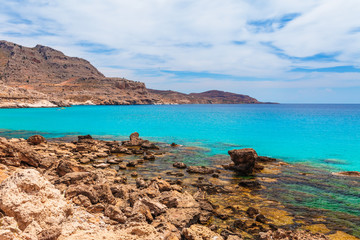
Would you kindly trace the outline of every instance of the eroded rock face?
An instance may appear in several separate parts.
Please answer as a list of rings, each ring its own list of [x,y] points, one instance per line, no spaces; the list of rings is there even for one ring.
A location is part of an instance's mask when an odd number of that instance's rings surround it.
[[[19,170],[5,180],[0,185],[0,208],[8,217],[13,217],[22,231],[31,233],[40,234],[40,233],[48,230],[58,226],[63,222],[71,210],[64,198],[56,188],[37,171],[32,169],[26,169],[24,170]]]
[[[244,149],[237,149],[228,151],[229,156],[230,154],[231,160],[235,163],[232,167],[232,169],[242,174],[252,174],[254,170],[256,159],[257,161],[258,156],[255,150],[251,148],[246,148]]]

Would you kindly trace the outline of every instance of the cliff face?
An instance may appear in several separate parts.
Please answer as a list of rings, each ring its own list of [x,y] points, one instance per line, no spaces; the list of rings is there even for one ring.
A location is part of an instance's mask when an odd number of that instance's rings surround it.
[[[122,78],[107,78],[86,60],[79,58],[66,56],[61,52],[45,46],[38,45],[33,48],[29,48],[5,41],[0,41],[0,79],[3,93],[0,97],[0,106],[6,106],[8,102],[27,104],[45,100],[57,105],[91,104],[102,105],[154,104],[191,104],[202,103],[206,104],[211,103],[258,103],[256,99],[251,98],[247,96],[217,91],[211,91],[198,94],[194,93],[189,95],[176,92],[152,90],[147,89],[144,83],[132,81]],[[10,91],[13,95],[17,91],[17,98],[6,93]]]

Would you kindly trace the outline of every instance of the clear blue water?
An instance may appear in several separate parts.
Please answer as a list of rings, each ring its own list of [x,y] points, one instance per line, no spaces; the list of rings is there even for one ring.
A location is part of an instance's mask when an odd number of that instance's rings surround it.
[[[259,154],[283,159],[288,162],[302,162],[331,170],[360,170],[360,105],[354,104],[345,105],[307,104],[290,104],[266,105],[164,105],[156,106],[152,105],[140,106],[77,106],[65,109],[51,108],[29,109],[0,109],[0,129],[34,131],[42,132],[47,137],[57,137],[74,134],[108,135],[112,138],[122,139],[136,131],[144,138],[171,143],[172,142],[203,147],[208,149],[208,154],[227,154],[228,149],[247,147],[253,147]]]

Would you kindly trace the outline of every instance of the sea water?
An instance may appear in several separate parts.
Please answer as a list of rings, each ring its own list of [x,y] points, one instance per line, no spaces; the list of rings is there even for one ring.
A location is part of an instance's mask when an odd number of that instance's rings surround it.
[[[140,133],[141,137],[157,141],[203,147],[207,155],[226,154],[229,149],[250,147],[255,149],[259,155],[263,155],[278,158],[288,162],[300,162],[332,170],[355,170],[360,171],[360,105],[355,104],[236,104],[234,105],[143,105],[121,106],[75,106],[67,108],[8,109],[0,109],[0,136],[26,137],[36,132],[42,134],[46,137],[59,137],[69,135],[89,134],[97,136],[106,136],[113,139],[124,139],[132,133],[136,131]]]

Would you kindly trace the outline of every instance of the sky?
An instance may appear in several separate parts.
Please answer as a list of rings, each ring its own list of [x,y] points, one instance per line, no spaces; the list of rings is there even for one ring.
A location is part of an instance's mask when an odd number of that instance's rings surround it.
[[[33,47],[38,44],[49,46],[63,52],[67,55],[85,58],[108,77],[124,77],[132,80],[145,82],[147,87],[156,89],[181,91],[187,93],[216,89],[249,95],[263,101],[286,103],[360,103],[360,0],[354,0],[179,0],[1,0],[0,13],[0,40],[5,40],[29,47]]]

